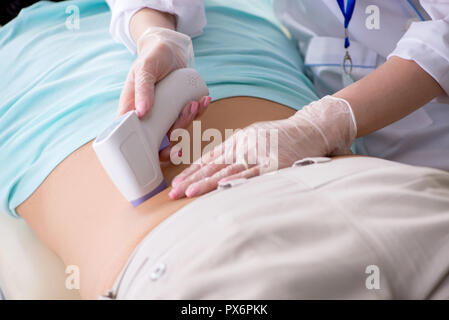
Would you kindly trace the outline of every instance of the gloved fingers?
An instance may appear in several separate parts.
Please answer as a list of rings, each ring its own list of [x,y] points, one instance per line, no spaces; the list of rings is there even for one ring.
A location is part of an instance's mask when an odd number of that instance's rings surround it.
[[[171,184],[172,186],[172,188],[177,188],[179,184],[183,182],[190,176],[196,172],[201,169],[201,165],[197,162],[195,162],[185,169],[173,179]]]
[[[185,191],[185,195],[190,198],[199,196],[214,190],[217,188],[219,181],[223,180],[226,177],[236,175],[246,169],[247,167],[245,164],[237,163],[236,164],[228,165],[217,172],[211,176],[203,179],[190,185]]]
[[[195,172],[187,176],[183,175],[183,180],[174,181],[171,185],[175,185],[169,195],[173,200],[181,198],[185,196],[185,193],[188,187],[194,183],[204,179],[213,176],[217,172],[228,166],[227,164],[215,164],[212,163],[202,166],[198,164],[193,164],[188,168]]]
[[[178,118],[169,130],[166,136],[170,137],[171,133],[175,130],[179,128],[187,128],[191,124],[193,120],[200,116],[207,108],[210,103],[211,97],[206,96],[197,101],[193,101],[188,103],[183,109],[180,114]],[[160,151],[159,155],[160,161],[169,161],[171,158],[171,154],[170,150],[172,149],[170,146]],[[181,150],[176,152],[183,151]]]
[[[189,167],[185,169],[173,179],[172,184],[172,188],[177,188],[181,183],[185,183],[186,181],[190,181],[190,178],[204,167],[206,167],[214,162],[219,156],[222,162],[215,162],[221,164],[225,164],[225,158],[221,155],[225,154],[223,152],[224,145],[221,144],[198,159],[192,164]]]
[[[184,34],[166,28],[156,27],[151,27],[146,29],[136,42],[137,43],[139,59],[134,66],[134,72],[135,88],[130,91],[134,91],[135,104],[134,106],[137,111],[138,116],[141,117],[150,111],[152,107],[154,99],[154,85],[174,70],[185,67],[192,64],[194,58],[192,42],[190,37]]]
[[[201,159],[203,164],[207,164],[211,163],[220,164],[225,163],[229,165],[234,164],[241,161],[238,159],[245,159],[246,155],[245,149],[241,153],[236,149],[238,145],[243,146],[243,144],[238,144],[243,141],[240,139],[242,130],[239,130],[230,137],[220,144],[216,146],[210,151],[203,155]]]
[[[172,145],[170,145],[159,152],[159,156],[160,162],[166,162],[169,164],[170,164],[172,163],[171,159],[173,159],[176,157],[182,157],[182,148],[178,145],[170,146]]]
[[[226,177],[218,181],[219,184],[222,183],[233,180],[240,179],[247,179],[260,175],[261,171],[261,170],[260,166],[255,166],[253,167],[248,169],[240,172],[236,174]]]
[[[169,167],[171,163],[170,161],[162,160],[160,160],[160,165],[161,169],[164,169]],[[170,148],[165,148],[168,149]],[[169,149],[168,151],[170,151]],[[160,158],[161,159],[161,155]],[[170,157],[169,155],[168,157]]]
[[[192,101],[187,104],[180,113],[178,118],[169,130],[167,134],[169,136],[175,129],[182,128],[187,128],[192,122],[194,120],[202,114],[206,110],[210,103],[211,97],[206,96],[197,101]]]
[[[193,119],[194,115],[191,114],[192,104],[195,102],[189,102],[183,109],[179,115],[178,119],[175,122],[172,126],[167,133],[167,136],[170,138],[172,131],[178,128],[183,128],[187,127],[189,123],[193,121]],[[170,161],[172,155],[171,154],[172,148],[173,147],[169,146],[159,151],[159,158],[161,162],[164,161]]]
[[[151,110],[152,105],[153,107],[154,95],[154,88],[156,81],[156,77],[153,72],[147,71],[144,65],[137,66],[135,73],[135,106],[137,113],[138,117],[141,117]]]
[[[173,148],[172,146],[168,146],[159,152],[159,161],[162,163],[168,162],[168,164],[170,163],[171,153]]]
[[[120,96],[118,112],[117,113],[117,117],[122,115],[130,111],[135,109],[135,94],[134,96],[135,90],[134,68],[131,68],[129,72]]]
[[[173,179],[172,183],[173,191],[173,199],[175,199],[179,196],[183,196],[187,187],[191,184],[220,170],[230,164],[235,163],[234,152],[227,152],[229,151],[233,151],[235,147],[235,135],[234,135],[195,161],[192,165],[185,169]],[[198,172],[201,176],[198,176]],[[208,170],[211,172],[206,172]]]
[[[205,110],[206,111],[210,104],[212,99],[210,96],[205,96],[200,99],[200,107],[196,116],[196,118],[197,118],[204,114]]]

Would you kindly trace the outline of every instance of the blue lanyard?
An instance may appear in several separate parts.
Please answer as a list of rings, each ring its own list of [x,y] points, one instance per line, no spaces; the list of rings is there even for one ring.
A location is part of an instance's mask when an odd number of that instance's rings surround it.
[[[345,9],[345,0],[337,0],[337,2],[342,13],[344,17],[345,39],[345,48],[347,49],[350,45],[350,43],[348,33],[348,28],[354,12],[356,0],[347,0],[347,4]],[[412,2],[411,0],[407,0],[407,1],[422,21],[425,21],[425,18],[423,16]]]
[[[416,13],[421,20],[421,21],[425,21],[426,20],[423,15],[419,12],[418,8],[413,4],[411,0],[407,0],[407,1]]]
[[[355,7],[356,0],[347,0],[347,4],[345,9],[345,1],[343,0],[337,0],[337,2],[344,17],[345,38],[345,49],[347,49],[350,45],[349,37],[348,34],[348,30],[349,24],[352,18]]]
[[[336,0],[344,17],[344,21],[345,37],[344,46],[346,50],[345,55],[343,59],[343,65],[342,63],[344,74],[343,72],[343,77],[346,77],[349,81],[353,66],[352,59],[349,53],[348,49],[350,45],[348,29],[351,20],[354,12],[356,0],[348,0],[345,8],[345,0]],[[349,65],[349,71],[348,68],[348,63]]]

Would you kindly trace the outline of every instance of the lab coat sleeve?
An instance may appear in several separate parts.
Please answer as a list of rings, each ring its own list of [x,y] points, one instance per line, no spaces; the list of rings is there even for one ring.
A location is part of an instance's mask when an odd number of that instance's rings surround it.
[[[115,40],[122,43],[134,54],[136,53],[136,45],[130,34],[129,26],[132,16],[141,9],[146,7],[175,15],[177,22],[177,31],[193,37],[197,36],[201,34],[206,23],[206,18],[203,0],[106,0],[111,10],[111,14],[110,33]]]
[[[443,96],[437,98],[441,101],[448,102],[449,100],[449,3],[445,0],[421,0],[421,4],[433,20],[412,23],[410,27],[398,43],[395,49],[389,56],[397,56],[409,60],[413,60],[436,80],[445,92]]]

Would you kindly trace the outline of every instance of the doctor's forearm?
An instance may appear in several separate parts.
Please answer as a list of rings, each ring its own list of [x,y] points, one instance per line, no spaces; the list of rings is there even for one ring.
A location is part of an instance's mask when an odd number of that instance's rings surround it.
[[[394,56],[380,67],[367,76],[360,80],[336,93],[334,96],[346,99],[350,104],[353,110],[357,123],[358,131],[357,136],[360,137],[371,133],[399,120],[418,109],[434,98],[442,94],[443,90],[435,80],[417,64],[413,61],[406,60]]]
[[[139,11],[131,18],[130,25],[130,32],[133,39],[136,42],[139,37],[144,33],[147,28],[152,27],[161,27],[170,29],[175,30],[176,19],[173,15],[155,10],[148,8],[144,8]]]

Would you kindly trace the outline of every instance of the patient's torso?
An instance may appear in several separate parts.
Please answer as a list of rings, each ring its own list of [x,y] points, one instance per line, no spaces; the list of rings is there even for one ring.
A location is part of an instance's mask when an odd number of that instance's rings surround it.
[[[168,189],[135,208],[120,194],[101,166],[92,147],[92,143],[88,143],[73,153],[55,168],[40,187],[22,204],[17,208],[17,212],[31,227],[38,237],[68,265],[79,266],[81,277],[81,286],[80,291],[83,298],[95,298],[111,287],[113,282],[130,255],[141,239],[165,219],[193,200],[186,199],[173,201],[168,198]],[[225,129],[233,129],[242,128],[254,122],[261,121],[283,119],[293,114],[295,110],[265,100],[241,97],[221,100],[211,104],[206,113],[201,116],[201,133],[211,128],[218,129],[225,138]],[[171,165],[163,169],[165,179],[169,183],[174,176],[183,169],[186,165],[176,167]],[[187,130],[193,138],[192,124]],[[202,149],[211,142],[203,140]]]
[[[14,215],[14,208],[27,221],[41,240],[61,257],[66,264],[79,265],[81,274],[81,295],[93,298],[109,287],[132,251],[141,238],[168,216],[186,204],[187,200],[173,202],[168,199],[166,190],[134,210],[116,189],[100,165],[89,142],[112,121],[126,74],[134,59],[121,45],[115,44],[108,34],[109,12],[105,2],[99,1],[76,1],[81,11],[81,30],[67,30],[65,24],[65,5],[41,2],[21,13],[20,18],[0,30],[1,56],[9,62],[8,71],[0,80],[7,89],[6,101],[0,102],[0,162],[7,170],[0,172],[0,210]],[[282,119],[292,115],[294,110],[269,101],[252,98],[224,98],[244,96],[257,97],[277,102],[298,109],[316,99],[311,84],[302,72],[302,60],[293,41],[287,38],[276,23],[268,1],[258,2],[261,6],[252,6],[257,0],[242,4],[225,0],[210,0],[205,2],[209,22],[203,35],[195,39],[196,67],[208,85],[214,102],[203,117],[202,131],[211,128],[220,129],[224,138],[224,129],[242,128],[257,121]],[[170,167],[163,172],[167,180],[181,169]],[[26,64],[28,73],[20,72]],[[228,25],[236,26],[231,33]],[[13,26],[15,36],[11,37]]]
[[[72,4],[80,9],[80,29],[69,29],[65,22],[70,16],[66,11],[66,3],[40,2],[22,11],[18,18],[0,29],[0,69],[0,166],[0,212],[15,215],[15,208],[27,199],[57,165],[75,150],[93,139],[113,121],[126,76],[135,58],[123,45],[114,42],[109,33],[110,11],[104,0],[73,0]],[[233,0],[205,0],[208,23],[203,34],[193,40],[195,55],[195,67],[207,83],[213,100],[239,96],[249,96],[267,99],[298,109],[317,98],[312,89],[312,85],[302,71],[302,59],[296,49],[295,43],[286,37],[276,22],[269,1],[249,0],[244,2]]]
[[[76,151],[56,168],[34,194],[17,209],[19,214],[24,218],[38,236],[49,248],[60,256],[65,264],[79,267],[81,278],[81,286],[80,291],[83,297],[96,298],[89,293],[96,292],[101,293],[115,277],[140,240],[144,236],[167,217],[192,200],[170,201],[166,190],[135,209],[126,200],[113,185],[98,161],[90,142]]]

